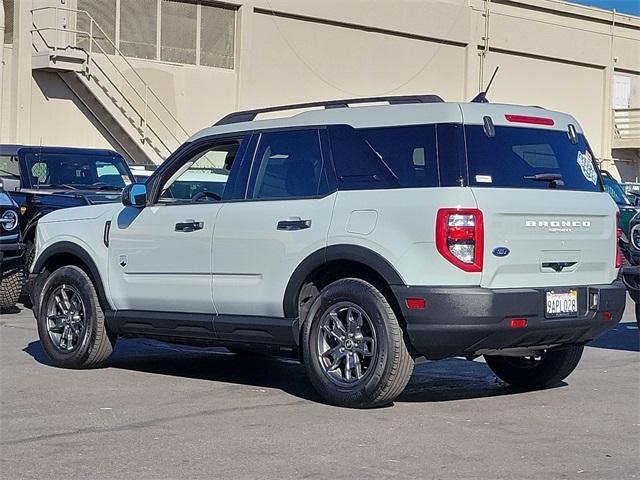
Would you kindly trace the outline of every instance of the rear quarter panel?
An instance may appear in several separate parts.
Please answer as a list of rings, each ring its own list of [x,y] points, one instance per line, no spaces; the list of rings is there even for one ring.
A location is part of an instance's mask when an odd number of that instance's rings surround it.
[[[442,257],[437,251],[435,244],[435,224],[438,208],[476,208],[476,202],[470,189],[459,187],[445,187],[443,188],[430,188],[342,191],[338,192],[327,245],[352,244],[362,246],[382,256],[394,267],[406,285],[416,286],[421,285],[439,286],[456,285],[464,286],[479,285],[482,276],[478,273],[467,273],[457,268]]]

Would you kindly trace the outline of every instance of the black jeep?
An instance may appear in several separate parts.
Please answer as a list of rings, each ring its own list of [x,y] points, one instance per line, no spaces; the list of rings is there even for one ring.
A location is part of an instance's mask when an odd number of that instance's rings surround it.
[[[60,147],[10,145],[0,145],[0,183],[17,204],[19,209],[19,225],[25,245],[24,266],[27,270],[33,257],[33,251],[35,228],[40,218],[54,210],[78,206],[119,201],[121,190],[134,179],[129,166],[119,153],[110,150]]]
[[[0,313],[4,313],[14,308],[20,294],[22,282],[22,261],[23,243],[22,245],[19,224],[19,210],[16,204],[9,195],[0,188]]]

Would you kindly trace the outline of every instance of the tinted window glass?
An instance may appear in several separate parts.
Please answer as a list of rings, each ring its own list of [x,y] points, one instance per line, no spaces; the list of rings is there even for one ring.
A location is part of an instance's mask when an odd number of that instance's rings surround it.
[[[386,169],[390,171],[398,184],[402,187],[430,187],[439,185],[438,170],[438,162],[436,150],[435,125],[421,125],[419,126],[410,126],[356,130],[364,141],[376,154]]]
[[[10,155],[0,155],[0,176],[19,177],[19,169],[18,160],[16,156]]]
[[[26,153],[25,158],[33,187],[89,188],[112,189],[117,190],[132,182],[129,169],[122,157],[88,153],[55,153],[43,151],[35,153]]]
[[[603,185],[604,189],[613,199],[617,204],[626,205],[630,205],[631,201],[627,198],[620,184],[612,178],[606,175],[603,175]]]
[[[261,134],[252,171],[252,179],[249,191],[249,198],[257,199],[274,198],[292,198],[311,197],[327,193],[327,186],[326,177],[323,173],[323,160],[320,147],[318,130],[310,130],[289,131],[266,133]]]
[[[359,189],[429,187],[439,185],[438,166],[434,125],[392,127],[365,129],[353,129],[349,127],[333,127],[330,131],[332,148],[336,170],[342,189]]]
[[[330,143],[336,174],[340,188],[352,190],[367,189],[379,189],[397,187],[397,183],[389,171],[384,166],[372,148],[364,142],[352,127],[344,126],[331,126],[329,130]]]
[[[465,126],[466,141],[469,170],[469,185],[475,186],[544,189],[552,187],[569,190],[592,191],[600,191],[599,179],[594,158],[583,136],[579,134],[577,144],[572,144],[566,132],[531,128],[509,127],[495,127],[495,137],[489,137],[485,134],[482,126]],[[554,175],[561,178],[561,182],[550,182]],[[550,175],[541,178],[545,173]]]
[[[451,124],[438,124],[436,127],[437,131],[438,159],[441,186],[458,186],[462,185],[467,175],[465,161],[464,138],[464,132],[461,124],[449,123]]]

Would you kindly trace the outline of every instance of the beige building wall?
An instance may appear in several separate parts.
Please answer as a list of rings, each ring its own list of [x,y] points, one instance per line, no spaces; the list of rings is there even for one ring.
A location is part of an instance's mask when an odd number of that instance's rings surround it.
[[[573,114],[583,126],[595,152],[605,168],[631,182],[640,176],[640,144],[633,148],[612,150],[612,85],[614,73],[631,77],[631,107],[640,107],[640,18],[551,0],[325,0],[242,0],[229,4],[236,7],[235,64],[233,69],[202,67],[131,58],[130,62],[190,134],[207,126],[232,110],[306,101],[352,97],[433,93],[452,101],[468,101],[478,92],[481,80],[485,85],[495,67],[501,67],[489,94],[490,101],[544,106]],[[118,148],[116,144],[55,73],[25,69],[31,49],[15,45],[29,38],[31,0],[16,1],[14,46],[5,46],[5,66],[2,78],[0,141]],[[60,0],[37,0],[37,4],[60,4]]]

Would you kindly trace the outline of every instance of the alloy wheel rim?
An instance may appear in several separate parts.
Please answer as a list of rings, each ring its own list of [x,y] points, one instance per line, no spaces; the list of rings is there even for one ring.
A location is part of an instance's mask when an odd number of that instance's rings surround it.
[[[351,386],[363,380],[373,369],[377,352],[377,340],[376,333],[371,320],[365,311],[355,303],[346,301],[337,304],[328,309],[320,320],[317,338],[318,360],[323,372],[328,379],[339,386]]]
[[[82,340],[85,329],[85,307],[79,292],[72,285],[62,284],[53,291],[48,300],[46,311],[47,328],[49,336],[56,349],[63,353],[71,353],[79,346]]]

